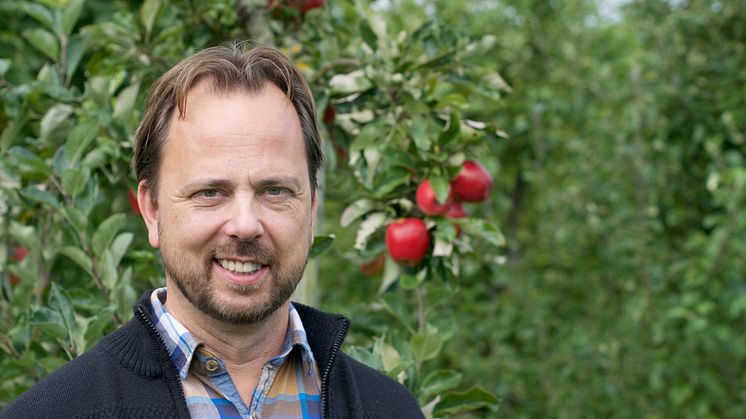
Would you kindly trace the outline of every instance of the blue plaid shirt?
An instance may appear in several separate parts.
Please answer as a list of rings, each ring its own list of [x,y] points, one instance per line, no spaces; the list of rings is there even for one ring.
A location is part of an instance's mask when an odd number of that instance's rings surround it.
[[[290,417],[305,418],[321,418],[320,385],[319,373],[301,321],[295,308],[290,304],[288,329],[281,353],[269,360],[263,367],[249,406],[244,403],[222,360],[208,350],[179,322],[167,312],[163,304],[166,298],[166,288],[155,289],[151,296],[151,317],[164,342],[181,380],[190,414],[194,418],[286,418]]]

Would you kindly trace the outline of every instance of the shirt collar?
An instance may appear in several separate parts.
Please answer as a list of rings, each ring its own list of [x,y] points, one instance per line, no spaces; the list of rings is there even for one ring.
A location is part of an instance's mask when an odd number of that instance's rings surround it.
[[[182,380],[186,379],[191,362],[197,348],[202,342],[198,341],[188,330],[187,328],[166,311],[163,303],[166,299],[167,289],[164,287],[153,291],[150,298],[150,302],[152,310],[152,319],[158,332],[162,337],[170,358],[178,373]]]
[[[185,326],[168,313],[163,304],[166,300],[167,290],[165,287],[153,290],[150,297],[151,316],[157,330],[163,340],[172,362],[182,380],[186,379],[192,360],[195,356],[195,352],[202,343],[195,338]],[[282,365],[294,347],[298,347],[301,352],[305,369],[310,372],[315,362],[312,351],[308,343],[306,333],[299,315],[292,302],[289,306],[289,315],[288,328],[282,351],[268,361],[276,366]]]

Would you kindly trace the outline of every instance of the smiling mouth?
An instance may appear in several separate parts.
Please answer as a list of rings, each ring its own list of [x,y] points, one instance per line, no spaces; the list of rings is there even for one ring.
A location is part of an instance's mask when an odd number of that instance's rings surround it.
[[[250,262],[243,262],[234,260],[226,259],[216,259],[218,264],[225,269],[235,273],[244,274],[249,274],[253,273],[257,271],[264,266],[261,264]]]

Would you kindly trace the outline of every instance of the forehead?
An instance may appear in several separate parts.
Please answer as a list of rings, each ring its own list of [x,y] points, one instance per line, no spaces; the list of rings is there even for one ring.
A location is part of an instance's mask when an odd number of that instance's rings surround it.
[[[288,134],[294,134],[287,130],[300,126],[298,115],[287,95],[274,84],[267,82],[258,90],[252,91],[240,86],[233,88],[219,88],[208,78],[198,83],[187,92],[183,113],[173,112],[171,125],[190,124],[219,132],[238,129],[242,132],[249,132],[261,129],[273,128],[279,130],[286,129]],[[294,122],[289,127],[288,122]]]
[[[307,166],[303,137],[299,117],[292,104],[281,90],[269,82],[259,92],[248,92],[241,90],[222,92],[216,92],[208,82],[204,81],[199,83],[189,91],[183,116],[175,112],[170,122],[168,137],[163,149],[164,169],[185,163],[203,168],[212,164],[215,170],[227,167],[262,167],[268,170],[279,170],[286,166],[299,166],[305,170]]]

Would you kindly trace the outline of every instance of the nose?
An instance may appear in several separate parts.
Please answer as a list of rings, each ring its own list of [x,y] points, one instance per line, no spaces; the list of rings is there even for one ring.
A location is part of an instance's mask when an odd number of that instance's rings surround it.
[[[235,239],[242,241],[249,241],[255,239],[263,234],[263,228],[259,212],[259,208],[257,208],[253,199],[246,197],[239,199],[235,199],[230,208],[230,214],[224,228],[226,234]]]

